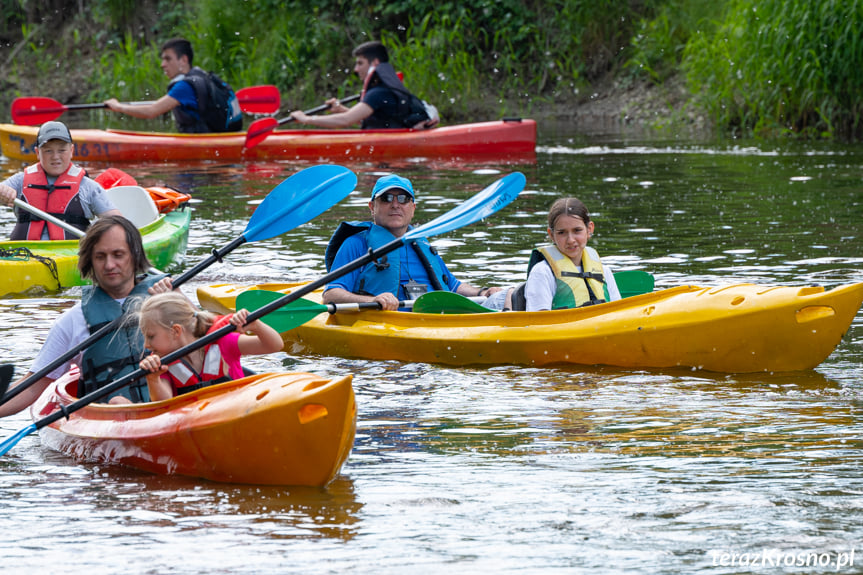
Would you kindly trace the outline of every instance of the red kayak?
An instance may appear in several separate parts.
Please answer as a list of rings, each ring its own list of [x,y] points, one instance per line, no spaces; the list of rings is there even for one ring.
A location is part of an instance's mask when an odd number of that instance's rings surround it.
[[[134,162],[149,161],[218,160],[233,161],[263,159],[334,160],[420,157],[501,157],[535,154],[536,140],[536,122],[529,119],[509,119],[505,120],[439,127],[426,130],[399,129],[395,130],[276,130],[259,144],[251,148],[245,148],[246,132],[214,134],[185,134],[89,129],[72,129],[71,133],[75,144],[74,159],[78,161]],[[6,158],[35,161],[35,141],[38,127],[0,124],[0,147]]]

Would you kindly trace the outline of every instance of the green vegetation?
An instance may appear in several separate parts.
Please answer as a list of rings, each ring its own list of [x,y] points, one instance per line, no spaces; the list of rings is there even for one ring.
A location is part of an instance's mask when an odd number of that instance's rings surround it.
[[[856,137],[861,136],[861,115],[863,103],[860,98],[863,79],[859,72],[863,63],[863,38],[860,33],[863,22],[863,2],[856,0],[826,0],[791,2],[780,0],[735,0],[729,4],[727,13],[715,33],[698,35],[687,44],[684,62],[693,94],[698,94],[698,101],[712,113],[717,124],[733,130],[753,130],[764,135],[791,132],[814,136],[840,135]]]
[[[595,0],[591,3],[580,0],[475,0],[468,2],[413,0],[374,0],[360,5],[344,0],[93,0],[83,2],[0,0],[4,12],[0,24],[0,71],[7,80],[6,101],[32,85],[51,86],[44,77],[59,69],[77,66],[86,71],[74,88],[40,93],[70,101],[96,101],[112,96],[124,100],[154,99],[164,92],[165,79],[159,68],[159,45],[169,37],[184,36],[194,43],[197,65],[216,71],[236,87],[267,83],[280,87],[285,110],[318,105],[325,97],[355,94],[361,87],[352,73],[351,48],[368,39],[382,39],[410,89],[435,104],[447,121],[530,114],[538,109],[573,108],[611,76],[619,87],[634,83],[662,84],[685,75],[691,96],[687,108],[707,112],[720,130],[761,135],[798,134],[809,137],[862,136],[859,68],[863,55],[859,31],[863,22],[863,0]]]

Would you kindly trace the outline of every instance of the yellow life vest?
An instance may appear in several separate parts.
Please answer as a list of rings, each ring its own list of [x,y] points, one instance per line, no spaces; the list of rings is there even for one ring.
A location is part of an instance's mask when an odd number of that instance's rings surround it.
[[[556,279],[556,289],[552,303],[552,309],[566,309],[607,302],[604,287],[605,283],[602,263],[598,256],[594,259],[589,252],[593,251],[586,248],[582,251],[582,271],[579,271],[574,262],[567,256],[560,252],[556,246],[549,245],[536,250],[549,265]]]

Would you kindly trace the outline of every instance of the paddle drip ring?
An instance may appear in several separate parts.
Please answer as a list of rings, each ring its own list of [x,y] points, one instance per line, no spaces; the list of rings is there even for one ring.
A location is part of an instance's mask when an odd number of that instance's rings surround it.
[[[38,261],[47,267],[57,284],[57,289],[62,289],[57,269],[56,262],[52,259],[48,257],[38,255],[31,252],[28,248],[24,247],[4,248],[0,247],[0,259],[4,259],[24,261],[28,261],[32,259]]]

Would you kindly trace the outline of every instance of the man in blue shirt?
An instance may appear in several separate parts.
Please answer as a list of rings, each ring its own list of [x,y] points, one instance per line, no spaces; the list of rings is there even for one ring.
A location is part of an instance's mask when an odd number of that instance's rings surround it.
[[[359,104],[348,109],[335,98],[327,100],[331,114],[323,116],[310,116],[299,110],[290,113],[296,122],[326,128],[344,128],[359,124],[364,129],[385,129],[406,128],[423,129],[432,127],[440,121],[436,110],[431,106],[426,105],[406,89],[389,60],[387,48],[379,42],[374,41],[361,44],[354,49],[355,64],[353,70],[363,82],[363,88]]]
[[[384,310],[397,310],[399,300],[414,299],[426,291],[439,290],[452,291],[468,297],[491,295],[502,288],[480,288],[457,280],[449,271],[441,258],[424,238],[398,249],[363,267],[341,277],[328,284],[323,295],[324,303],[378,302]],[[327,249],[328,261],[331,253],[336,253],[329,268],[337,269],[367,254],[370,248],[376,249],[406,234],[415,211],[415,193],[410,180],[393,174],[379,178],[373,190],[369,204],[372,222],[343,223],[335,233]]]
[[[200,68],[193,68],[193,52],[190,42],[181,38],[176,38],[164,43],[161,52],[161,68],[170,80],[167,94],[156,101],[148,104],[140,104],[122,103],[113,98],[104,102],[113,111],[138,118],[149,119],[157,117],[168,112],[173,111],[178,131],[186,133],[205,133],[211,131],[200,115],[200,105],[196,91],[187,77],[190,73],[197,74]]]

